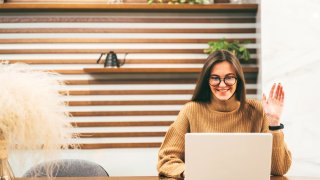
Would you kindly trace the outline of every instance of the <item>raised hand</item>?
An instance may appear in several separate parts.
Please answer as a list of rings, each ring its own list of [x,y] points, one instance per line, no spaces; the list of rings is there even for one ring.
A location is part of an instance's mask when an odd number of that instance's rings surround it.
[[[284,93],[282,85],[279,82],[278,85],[274,84],[273,85],[270,91],[269,96],[267,99],[264,93],[263,95],[262,102],[264,110],[269,120],[269,125],[272,126],[279,126],[280,124],[280,117],[282,113],[284,101]]]

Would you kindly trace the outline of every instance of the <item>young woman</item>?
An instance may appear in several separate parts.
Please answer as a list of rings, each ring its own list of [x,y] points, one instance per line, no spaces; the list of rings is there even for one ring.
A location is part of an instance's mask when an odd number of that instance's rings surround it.
[[[223,50],[219,50],[210,55],[204,65],[195,89],[191,102],[187,103],[180,112],[176,120],[170,127],[160,148],[158,166],[159,175],[176,178],[184,177],[184,157],[185,133],[210,132],[259,132],[263,133],[270,132],[273,136],[272,158],[271,175],[282,175],[287,172],[291,164],[291,154],[284,141],[284,133],[280,130],[284,127],[280,122],[284,99],[284,92],[281,84],[274,84],[267,99],[264,94],[262,104],[256,100],[246,99],[246,92],[244,75],[239,60],[230,52]]]

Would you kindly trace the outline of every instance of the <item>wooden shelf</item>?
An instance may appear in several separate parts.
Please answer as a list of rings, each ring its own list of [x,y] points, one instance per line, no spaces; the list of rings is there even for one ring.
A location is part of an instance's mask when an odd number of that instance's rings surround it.
[[[174,5],[168,4],[143,4],[145,3],[137,4],[104,4],[100,3],[90,4],[78,4],[74,3],[66,4],[53,3],[49,4],[27,3],[23,4],[19,3],[5,3],[0,5],[0,12],[7,11],[7,12],[18,11],[64,11],[124,11],[128,12],[133,11],[148,11],[152,12],[156,11],[171,12],[202,12],[206,11],[213,12],[231,12],[229,13],[238,12],[249,12],[256,13],[258,8],[258,4],[212,4],[208,5],[194,4],[195,5],[185,4]]]

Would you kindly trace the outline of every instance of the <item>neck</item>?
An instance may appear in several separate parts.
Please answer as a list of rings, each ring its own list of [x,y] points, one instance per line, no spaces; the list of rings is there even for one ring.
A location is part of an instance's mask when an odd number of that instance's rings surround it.
[[[213,95],[212,96],[211,100],[210,107],[211,108],[216,111],[223,112],[230,112],[239,108],[240,106],[240,102],[236,99],[235,94],[229,99],[227,100],[220,100]]]

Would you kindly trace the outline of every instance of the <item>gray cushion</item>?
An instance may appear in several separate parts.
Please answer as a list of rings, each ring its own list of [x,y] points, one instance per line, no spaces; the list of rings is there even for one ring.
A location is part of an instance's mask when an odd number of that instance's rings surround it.
[[[50,165],[55,164],[58,166],[53,166],[52,176],[57,177],[78,177],[99,176],[109,176],[105,169],[103,167],[96,163],[89,161],[85,160],[73,159],[62,159],[64,160],[60,160],[54,161],[41,163],[33,167],[26,172],[23,176],[24,177],[40,177],[47,176],[47,170]]]

